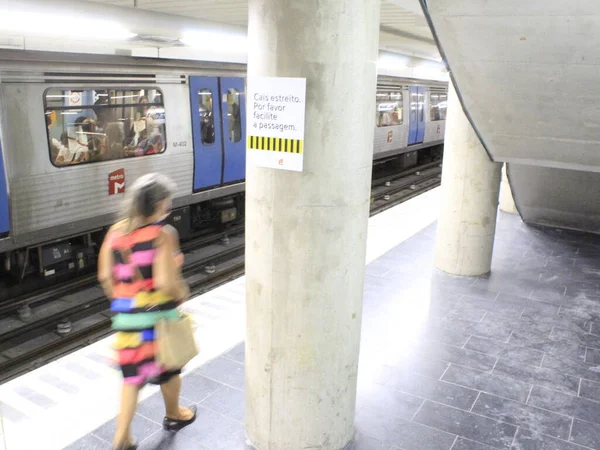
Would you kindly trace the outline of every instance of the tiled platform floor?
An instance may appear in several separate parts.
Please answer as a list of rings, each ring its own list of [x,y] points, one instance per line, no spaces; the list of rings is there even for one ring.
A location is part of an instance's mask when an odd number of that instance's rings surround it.
[[[435,226],[431,226],[367,266],[356,423],[357,431],[356,449],[449,450],[553,450],[600,449],[600,293],[597,286],[600,273],[600,238],[571,232],[532,228],[523,225],[518,217],[502,214],[499,219],[492,275],[488,278],[470,279],[447,276],[432,269]],[[197,423],[172,437],[159,430],[163,411],[160,397],[153,396],[142,403],[134,424],[134,435],[143,442],[139,449],[244,449],[243,343],[184,378],[183,401],[200,405]],[[115,426],[111,421],[69,448],[74,449],[102,449],[107,447]]]

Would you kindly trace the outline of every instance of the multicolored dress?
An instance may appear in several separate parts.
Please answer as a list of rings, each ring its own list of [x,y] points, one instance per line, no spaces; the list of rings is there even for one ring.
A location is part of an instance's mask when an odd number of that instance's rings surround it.
[[[148,225],[127,233],[117,230],[111,232],[109,243],[114,258],[113,275],[114,282],[111,309],[116,314],[112,320],[112,326],[116,333],[115,349],[117,353],[118,360],[125,382],[141,386],[147,383],[162,384],[181,371],[166,371],[155,362],[156,348],[154,326],[161,319],[177,319],[179,301],[154,288],[153,263],[157,253],[156,242],[160,234],[163,223]]]

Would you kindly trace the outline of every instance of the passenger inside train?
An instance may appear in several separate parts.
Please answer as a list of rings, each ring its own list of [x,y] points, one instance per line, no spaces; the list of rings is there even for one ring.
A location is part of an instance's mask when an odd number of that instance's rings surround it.
[[[162,153],[165,149],[165,120],[162,94],[157,89],[119,90],[60,91],[50,89],[45,95],[48,132],[51,160],[57,167]],[[73,123],[68,119],[73,116],[77,117]]]

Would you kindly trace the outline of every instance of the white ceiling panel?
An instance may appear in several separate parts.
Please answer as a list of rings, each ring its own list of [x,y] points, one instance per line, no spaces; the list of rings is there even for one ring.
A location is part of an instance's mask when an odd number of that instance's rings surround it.
[[[411,42],[415,43],[412,52],[424,55],[438,55],[437,50],[427,23],[422,12],[418,0],[382,0],[381,7],[381,45],[387,49],[407,52],[411,52]],[[124,6],[135,7],[216,22],[242,26],[247,26],[248,8],[247,0],[101,0],[90,0],[98,3],[113,4]]]

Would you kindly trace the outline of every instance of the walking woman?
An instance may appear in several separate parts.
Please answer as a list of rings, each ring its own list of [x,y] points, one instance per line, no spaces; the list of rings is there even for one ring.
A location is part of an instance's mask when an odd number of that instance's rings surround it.
[[[137,406],[139,390],[147,383],[160,385],[166,409],[163,427],[170,431],[176,431],[192,423],[196,416],[195,406],[190,409],[179,406],[179,397],[181,386],[180,370],[166,371],[155,362],[155,343],[154,328],[159,319],[177,319],[178,315],[176,308],[188,295],[187,288],[181,279],[178,238],[176,230],[163,222],[170,213],[174,184],[168,177],[158,174],[148,174],[138,179],[126,192],[124,218],[110,229],[100,250],[98,279],[111,302],[111,310],[116,314],[113,320],[113,329],[117,332],[115,345],[123,377],[120,412],[113,444],[115,449],[135,450],[136,446],[130,433],[130,427]]]

